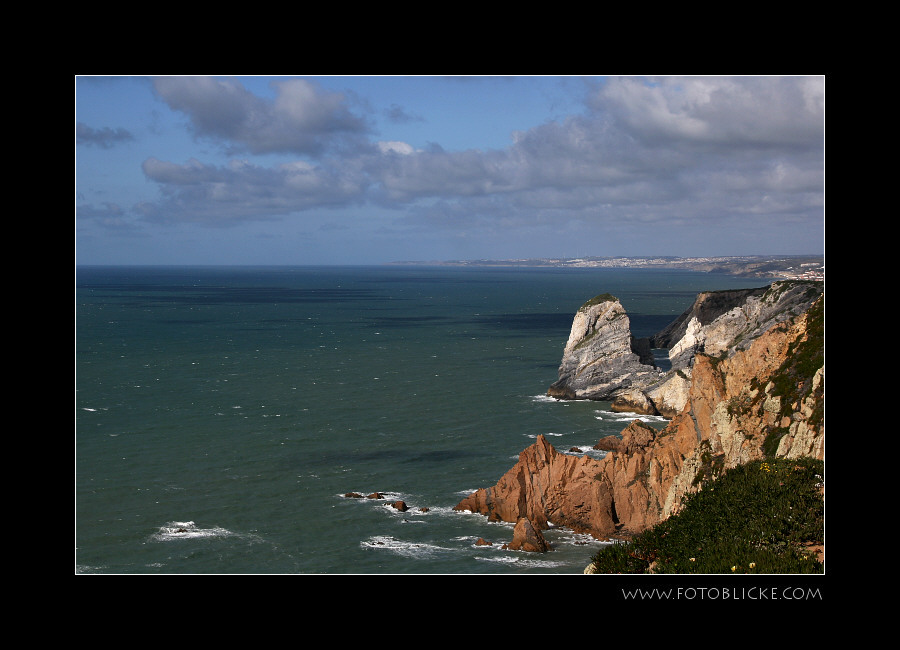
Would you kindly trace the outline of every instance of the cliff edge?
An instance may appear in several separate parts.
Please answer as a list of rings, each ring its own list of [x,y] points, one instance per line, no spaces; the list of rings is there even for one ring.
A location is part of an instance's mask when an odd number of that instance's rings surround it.
[[[629,321],[624,308],[614,296],[604,294],[587,302],[576,313],[559,368],[558,379],[546,392],[549,396],[561,399],[609,400],[614,411],[674,417],[682,410],[687,401],[695,357],[699,354],[723,358],[745,349],[758,337],[775,325],[805,312],[823,293],[822,283],[811,281],[780,281],[766,287],[700,293],[691,306],[662,331],[646,339],[635,339],[631,334]],[[665,373],[654,366],[651,348],[667,348],[671,368]]]
[[[496,520],[514,522],[525,516],[539,528],[559,525],[603,539],[636,534],[678,512],[685,496],[701,488],[726,469],[757,459],[772,457],[796,458],[804,455],[824,460],[824,296],[819,288],[812,303],[800,310],[808,296],[778,315],[771,309],[785,291],[799,288],[773,285],[764,292],[748,297],[743,304],[759,303],[741,313],[752,318],[729,317],[745,333],[756,327],[757,316],[769,324],[765,331],[746,340],[730,338],[728,347],[715,357],[696,347],[692,353],[691,376],[684,406],[661,431],[635,419],[621,434],[621,441],[601,460],[558,453],[543,436],[520,454],[518,462],[492,487],[479,489],[453,508],[480,513]],[[711,322],[733,311],[729,309]]]

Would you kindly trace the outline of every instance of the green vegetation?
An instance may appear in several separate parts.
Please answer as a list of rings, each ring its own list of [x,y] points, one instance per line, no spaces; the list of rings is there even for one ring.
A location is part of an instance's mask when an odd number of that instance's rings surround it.
[[[587,345],[594,337],[598,333],[598,329],[591,329],[585,336],[572,350],[578,350]]]
[[[782,396],[782,415],[789,415],[792,410],[792,405],[800,399],[804,398],[812,391],[812,380],[817,370],[824,365],[824,298],[813,304],[807,312],[807,335],[805,339],[794,342],[789,349],[786,360],[780,369],[775,372],[772,378],[774,385],[773,395]]]
[[[823,573],[823,566],[805,544],[824,544],[824,499],[822,491],[824,463],[810,458],[756,461],[728,470],[717,479],[706,484],[703,490],[687,498],[682,511],[627,542],[606,547],[591,558],[599,573],[710,574],[730,573],[791,574]]]
[[[788,434],[790,430],[789,427],[772,427],[767,432],[763,444],[763,450],[767,458],[771,459],[775,457],[778,448],[783,437]]]
[[[708,440],[703,440],[700,444],[699,450],[701,463],[692,482],[693,486],[705,486],[705,484],[714,480],[721,475],[724,469],[724,455],[720,454],[716,455],[712,454]]]
[[[596,296],[592,298],[583,304],[579,309],[579,311],[584,311],[590,308],[591,306],[605,302],[612,301],[618,301],[618,298],[609,293],[605,293]]]
[[[788,418],[799,406],[800,402],[810,396],[814,389],[813,380],[815,374],[824,364],[824,298],[814,303],[807,312],[807,335],[804,339],[796,341],[789,347],[784,364],[771,376],[772,385],[771,395],[780,397],[781,406],[779,416]],[[774,428],[768,431],[764,448],[769,457],[773,457],[779,442],[786,430],[782,428]],[[808,420],[810,425],[816,427],[820,426],[824,416],[823,409],[820,405]],[[821,382],[815,389],[820,399],[824,391],[824,387]],[[818,403],[823,404],[825,400],[819,399]]]
[[[782,294],[790,290],[807,287],[803,295],[804,299],[810,299],[817,294],[822,292],[822,283],[810,280],[781,280],[773,283],[768,289],[762,299],[773,303],[778,301]]]

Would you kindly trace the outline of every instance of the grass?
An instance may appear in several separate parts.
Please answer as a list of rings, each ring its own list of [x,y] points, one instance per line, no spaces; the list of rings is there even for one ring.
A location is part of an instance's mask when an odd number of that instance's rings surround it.
[[[824,499],[822,489],[825,463],[810,458],[755,461],[729,470],[687,499],[681,512],[626,542],[606,547],[591,558],[599,573],[710,574],[750,573],[763,574],[800,574],[823,573],[823,566],[805,546],[809,543],[824,544]]]
[[[613,295],[609,293],[605,293],[596,296],[585,302],[579,309],[579,311],[585,311],[591,307],[591,306],[605,302],[615,302],[619,299]]]

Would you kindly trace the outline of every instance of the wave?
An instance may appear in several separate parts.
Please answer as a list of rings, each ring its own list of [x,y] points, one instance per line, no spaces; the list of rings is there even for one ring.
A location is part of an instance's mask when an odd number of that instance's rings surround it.
[[[220,538],[237,536],[241,535],[220,527],[206,528],[200,528],[192,521],[182,522],[172,521],[161,527],[151,537],[156,541],[167,541],[185,539],[210,538]]]
[[[408,496],[398,492],[363,490],[358,491],[350,491],[336,495],[337,496],[344,499],[357,500],[382,504],[386,501],[394,502],[400,500],[407,500]],[[375,494],[379,495],[378,497],[370,496]],[[349,496],[351,495],[360,495],[358,496]]]
[[[493,556],[481,556],[473,558],[477,561],[497,562],[507,564],[521,564],[529,567],[548,568],[558,568],[568,566],[564,561],[557,561],[540,559],[536,559],[529,557],[510,555],[495,555]]]
[[[607,455],[608,451],[594,449],[592,445],[574,445],[567,450],[557,450],[566,455],[587,455],[596,459],[602,459]]]
[[[370,496],[377,493],[363,491],[361,492],[350,492],[336,495],[337,497],[345,500],[362,502],[384,510],[393,515],[404,518],[403,523],[422,523],[420,522],[410,522],[405,518],[425,516],[445,508],[414,504],[410,495],[398,492],[377,492],[378,497]],[[407,510],[400,510],[394,507],[394,502],[401,501],[407,505]]]
[[[372,536],[360,543],[360,548],[367,549],[384,550],[405,557],[416,559],[427,559],[433,557],[438,554],[455,551],[453,549],[429,543],[404,541],[391,536]]]
[[[617,412],[602,410],[595,410],[595,418],[602,421],[625,422],[630,422],[636,419],[646,422],[658,422],[667,423],[668,421],[665,417],[659,416],[640,414],[633,412]]]

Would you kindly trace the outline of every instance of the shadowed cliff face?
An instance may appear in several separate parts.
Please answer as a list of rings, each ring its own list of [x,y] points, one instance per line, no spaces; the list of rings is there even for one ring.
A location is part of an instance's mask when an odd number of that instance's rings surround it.
[[[745,303],[749,297],[763,295],[769,287],[761,287],[752,289],[705,292],[700,293],[689,308],[664,329],[650,338],[651,345],[655,348],[670,348],[684,337],[689,323],[695,318],[700,326],[708,325],[720,316]]]
[[[457,504],[456,509],[482,513],[492,518],[512,522],[526,516],[538,527],[546,528],[550,523],[603,538],[637,533],[678,512],[684,497],[729,468],[756,459],[774,456],[792,458],[803,456],[824,459],[824,296],[820,296],[809,308],[790,318],[778,320],[744,346],[734,346],[730,356],[714,357],[698,352],[694,356],[688,396],[683,407],[663,430],[657,431],[636,419],[622,433],[622,442],[602,460],[559,454],[541,435],[534,445],[520,453],[519,462],[492,487],[479,490]]]

